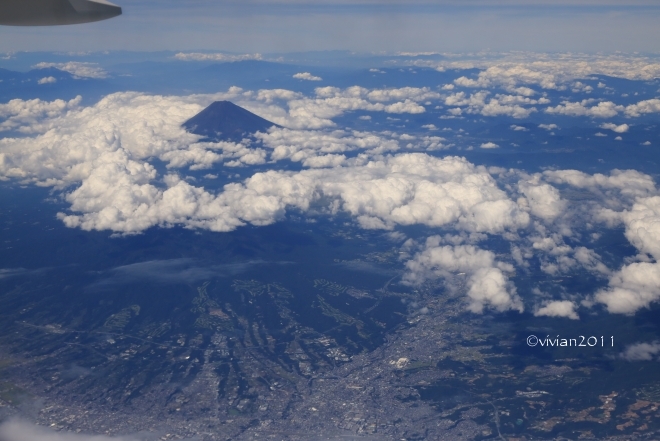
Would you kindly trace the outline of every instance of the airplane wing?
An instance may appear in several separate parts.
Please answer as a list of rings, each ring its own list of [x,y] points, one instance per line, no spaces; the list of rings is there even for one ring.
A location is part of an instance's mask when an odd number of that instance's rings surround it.
[[[25,26],[43,26],[75,24],[98,21],[114,17],[122,14],[121,8],[105,0],[0,0],[0,25]]]

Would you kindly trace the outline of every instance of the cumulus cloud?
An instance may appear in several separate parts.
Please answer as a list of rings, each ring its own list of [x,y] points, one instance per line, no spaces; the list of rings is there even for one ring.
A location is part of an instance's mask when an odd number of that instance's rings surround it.
[[[155,172],[146,159],[179,148],[183,148],[199,138],[195,135],[187,134],[180,124],[203,108],[199,105],[176,98],[150,97],[134,93],[124,93],[107,96],[92,107],[70,109],[78,105],[80,99],[67,103],[59,100],[49,103],[34,100],[14,103],[10,102],[10,111],[19,115],[32,130],[41,130],[41,134],[32,138],[5,138],[0,141],[2,148],[0,155],[0,176],[18,178],[47,185],[62,187],[78,183],[90,176],[96,170],[120,167],[130,176],[137,180],[151,179]],[[28,116],[41,115],[49,111],[52,117],[33,125]]]
[[[441,96],[427,88],[419,88],[407,87],[396,89],[369,89],[357,86],[350,87],[343,89],[328,86],[315,88],[315,97],[306,97],[299,93],[281,89],[260,91],[253,97],[268,104],[282,100],[288,108],[288,112],[282,108],[275,105],[264,107],[255,106],[254,101],[245,107],[250,110],[282,126],[293,129],[318,129],[336,126],[332,119],[346,112],[361,110],[390,113],[402,113],[417,114],[425,112],[425,108],[418,103]]]
[[[186,133],[179,125],[215,99],[229,99],[262,116],[285,126],[314,127],[325,127],[334,125],[330,118],[339,115],[344,111],[363,106],[375,111],[397,112],[409,110],[415,112],[425,109],[409,100],[395,102],[396,98],[410,94],[422,100],[429,91],[423,89],[391,90],[323,90],[319,94],[329,98],[309,99],[298,93],[281,89],[252,92],[233,87],[226,93],[205,96],[173,97],[148,96],[134,93],[121,93],[110,95],[89,108],[79,108],[81,97],[69,101],[13,100],[0,106],[0,130],[15,130],[27,133],[43,133],[35,139],[3,139],[4,160],[0,165],[2,176],[32,179],[38,174],[36,168],[55,160],[42,155],[59,156],[58,163],[68,157],[73,161],[78,161],[79,148],[85,151],[85,164],[78,164],[78,171],[89,166],[88,162],[101,155],[120,149],[128,151],[131,160],[155,157],[167,162],[169,168],[189,167],[193,169],[209,168],[217,163],[233,166],[260,164],[266,162],[269,151],[248,143],[208,143],[196,142],[198,137]],[[317,165],[335,165],[343,161],[341,152],[365,148],[370,155],[398,150],[398,141],[377,135],[357,132],[338,136],[338,131],[307,133],[309,140],[300,132],[290,131],[263,137],[262,141],[273,150],[273,161],[286,158]],[[441,137],[423,137],[407,146],[428,150],[446,148]],[[366,99],[341,97],[355,92],[360,96],[375,92],[372,97],[380,102],[371,102]],[[290,107],[288,112],[275,102],[283,102]],[[334,154],[323,159],[312,159],[323,154]],[[60,169],[52,164],[42,168]],[[21,162],[19,167],[12,167],[13,162]],[[77,152],[71,152],[71,146],[76,146]],[[99,139],[98,143],[85,141]]]
[[[380,154],[399,150],[399,144],[396,140],[387,138],[368,132],[336,130],[329,131],[307,130],[273,129],[266,133],[260,133],[256,135],[266,147],[272,149],[270,156],[271,160],[276,161],[284,159],[289,159],[296,162],[301,162],[308,167],[318,163],[320,157],[330,157],[335,158],[330,165],[336,166],[346,161],[345,153],[357,150],[363,150],[370,154]]]
[[[49,77],[44,77],[38,80],[38,84],[40,85],[47,84],[52,84],[57,82],[57,80],[56,78],[52,76],[47,76]]]
[[[60,99],[49,102],[38,99],[28,100],[15,99],[4,104],[0,104],[0,121],[0,131],[15,130],[25,133],[33,133],[36,131],[44,130],[41,122],[45,118],[54,118],[64,115],[70,110],[77,109],[82,101],[82,96],[77,96],[76,98],[66,101]]]
[[[604,304],[610,312],[630,314],[642,308],[648,308],[652,302],[660,301],[660,264],[657,263],[660,258],[660,207],[660,196],[654,196],[643,198],[637,198],[631,209],[618,213],[619,219],[625,224],[625,237],[641,252],[653,256],[655,262],[640,262],[632,263],[623,267],[611,277],[607,288],[603,289],[596,293],[595,299]]]
[[[261,225],[271,223],[282,217],[288,208],[307,210],[312,202],[325,198],[336,201],[334,206],[350,213],[366,228],[391,228],[397,224],[408,225],[418,223],[434,226],[455,223],[464,229],[495,232],[525,224],[528,219],[497,185],[487,171],[459,158],[439,159],[417,154],[396,156],[379,162],[356,158],[350,166],[325,170],[306,170],[296,173],[270,171],[256,174],[244,182],[228,184],[220,194],[212,194],[200,187],[194,187],[173,173],[159,179],[150,158],[157,157],[176,167],[192,162],[200,167],[217,160],[220,153],[203,149],[196,136],[185,132],[179,125],[202,108],[193,98],[153,97],[132,93],[109,95],[94,106],[54,118],[46,132],[33,138],[1,139],[0,176],[64,189],[68,188],[65,198],[71,205],[71,213],[58,215],[67,226],[132,233],[154,226],[180,225],[226,232],[246,223]],[[294,158],[297,153],[312,149],[321,154],[298,158],[312,166],[337,166],[345,161],[340,152],[353,148],[365,148],[379,155],[398,146],[365,133],[305,133],[281,130],[261,136],[276,158]],[[252,163],[262,162],[265,154],[250,148],[254,157]],[[246,146],[234,145],[239,152]]]
[[[660,112],[660,99],[653,99],[641,101],[637,103],[626,106],[616,104],[610,101],[604,101],[592,106],[594,99],[587,99],[580,102],[574,102],[564,101],[558,106],[545,108],[545,112],[551,114],[556,114],[568,116],[586,116],[594,118],[608,118],[616,116],[620,113],[624,113],[628,117],[638,117],[644,114],[655,113]],[[614,131],[621,130],[625,131],[617,133],[624,133],[627,129],[628,125],[624,124],[617,126],[610,123],[600,126]]]
[[[514,118],[526,118],[532,113],[538,110],[534,107],[523,107],[523,105],[545,104],[550,101],[544,98],[536,100],[521,96],[499,94],[487,100],[490,92],[486,91],[481,91],[468,95],[464,92],[458,92],[445,97],[444,104],[455,108],[448,111],[453,114],[460,114],[463,112],[470,114],[480,114],[484,116],[510,116]]]
[[[87,435],[68,432],[58,432],[22,421],[14,420],[0,424],[0,438],[3,441],[136,441],[136,438],[130,437],[112,437],[101,435]]]
[[[470,309],[476,312],[489,308],[522,310],[522,305],[507,275],[514,268],[491,252],[476,247],[486,234],[499,235],[515,242],[510,259],[522,267],[534,252],[539,258],[542,270],[551,275],[582,268],[610,279],[606,288],[594,294],[594,300],[606,305],[611,312],[632,312],[660,299],[660,274],[656,282],[653,275],[657,268],[651,261],[628,264],[618,271],[609,271],[595,252],[583,246],[567,245],[566,236],[576,240],[574,213],[591,216],[589,220],[624,225],[627,239],[642,253],[660,257],[659,224],[660,200],[652,177],[632,170],[593,175],[573,170],[548,170],[531,176],[519,171],[480,167],[458,157],[437,158],[423,153],[400,153],[410,148],[423,151],[447,148],[442,137],[389,132],[373,133],[347,130],[275,128],[242,143],[206,143],[181,128],[181,124],[215,99],[230,99],[264,116],[274,113],[291,122],[293,108],[306,118],[331,118],[355,105],[385,111],[392,103],[415,104],[435,93],[425,88],[377,89],[349,88],[318,88],[311,97],[283,89],[250,91],[233,88],[223,94],[180,97],[147,96],[135,93],[113,94],[86,108],[75,102],[14,101],[0,106],[0,115],[13,131],[32,126],[36,136],[0,139],[0,178],[52,187],[62,192],[71,209],[57,216],[69,227],[132,234],[157,226],[175,226],[227,232],[246,224],[266,225],[280,220],[293,210],[319,216],[347,212],[361,228],[390,230],[404,224],[453,229],[458,234],[472,237],[467,245],[459,240],[430,242],[415,254],[408,266],[406,280],[413,284],[432,276],[451,279],[451,271],[465,272]],[[282,161],[298,161],[305,167],[299,171],[269,170],[211,192],[182,178],[176,170],[185,167],[201,169],[220,163],[229,166]],[[560,196],[566,186],[586,189],[596,196],[587,204],[574,205]],[[541,304],[539,314],[558,314],[562,304]],[[153,159],[164,161],[169,171],[158,173]],[[471,97],[454,95],[459,100]]]
[[[639,343],[628,346],[620,355],[621,358],[628,361],[650,361],[656,359],[660,352],[660,342],[655,341],[651,343]]]
[[[483,143],[478,147],[481,147],[483,149],[496,149],[501,147],[493,142],[489,141]]]
[[[542,271],[553,276],[569,273],[578,270],[586,270],[598,276],[605,276],[611,273],[609,269],[602,263],[599,255],[594,251],[582,246],[573,248],[565,243],[560,234],[553,234],[549,236],[541,236],[533,235],[529,238],[532,242],[532,248],[537,257],[540,261],[540,267]]]
[[[524,201],[519,201],[519,205],[529,207],[530,212],[536,217],[549,221],[553,220],[562,214],[566,208],[566,201],[562,200],[559,191],[554,187],[550,185],[538,182],[538,179],[533,179],[529,180],[523,180],[518,183],[519,190],[525,197]]]
[[[96,63],[86,62],[74,62],[60,63],[40,62],[32,67],[36,69],[55,68],[59,70],[67,72],[73,75],[74,77],[79,79],[84,78],[103,79],[108,77],[108,73]]]
[[[450,53],[445,60],[417,60],[407,63],[421,66],[434,67],[439,70],[477,68],[482,70],[475,77],[462,76],[456,79],[451,86],[486,89],[499,88],[519,97],[525,97],[534,102],[530,97],[539,94],[531,86],[552,90],[563,90],[570,89],[577,93],[590,93],[594,90],[592,86],[575,80],[590,78],[594,75],[603,75],[634,80],[653,80],[660,77],[660,64],[654,59],[640,56],[618,55],[537,54],[531,53],[505,53],[494,56],[469,59],[464,57],[459,61],[453,61]],[[637,117],[644,114],[660,112],[660,99],[654,98],[627,106],[617,105],[609,101],[599,103],[592,106],[593,100],[585,100],[581,102],[564,102],[557,106],[546,108],[546,113],[573,116],[587,116],[597,118],[610,118],[622,112],[629,117]],[[501,99],[494,98],[491,114],[505,114],[513,116],[513,111],[500,108],[497,104],[508,107]],[[550,102],[544,97],[538,99],[539,104],[546,104]],[[517,114],[522,115],[521,110],[517,108]],[[601,82],[598,87],[606,87]]]
[[[638,196],[653,194],[655,190],[654,183],[650,176],[634,171],[614,171],[609,176],[600,174],[591,175],[573,170],[550,170],[532,175],[508,172],[512,177],[517,175],[524,177],[516,183],[507,184],[512,188],[516,188],[519,195],[517,201],[519,208],[530,214],[531,222],[528,234],[520,238],[512,249],[512,254],[519,266],[527,266],[527,260],[534,256],[539,262],[541,271],[554,276],[573,273],[577,271],[587,271],[599,278],[611,277],[613,273],[602,261],[601,257],[593,250],[581,245],[575,245],[575,239],[584,233],[584,226],[592,228],[591,222],[603,222],[610,226],[622,223],[620,210],[631,206]],[[562,197],[562,192],[572,185],[592,192],[592,196],[587,200],[582,199],[579,204]]]
[[[632,314],[642,308],[647,308],[654,302],[660,301],[660,266],[657,262],[660,257],[660,198],[653,179],[649,176],[633,170],[621,171],[615,170],[608,176],[600,174],[589,175],[574,170],[544,171],[544,176],[551,182],[568,184],[575,187],[588,189],[596,195],[602,205],[594,210],[593,219],[611,225],[623,224],[625,228],[625,237],[642,254],[641,261],[627,264],[610,275],[607,287],[596,292],[594,296],[595,301],[604,305],[612,313]],[[584,252],[582,256],[583,261],[595,260]],[[652,256],[652,260],[642,258],[645,254]]]
[[[611,130],[617,133],[626,133],[629,129],[630,128],[628,124],[624,124],[618,125],[611,123],[605,123],[600,125],[601,128]]]
[[[536,310],[534,314],[535,316],[564,317],[569,318],[577,321],[579,317],[575,310],[577,306],[574,302],[566,300],[561,301],[554,301],[548,302],[543,306]]]
[[[577,79],[585,79],[597,74],[632,80],[643,80],[650,81],[660,77],[660,64],[655,58],[636,55],[616,54],[601,55],[566,53],[555,54],[520,52],[490,54],[486,57],[467,57],[463,54],[445,54],[444,60],[408,60],[402,64],[433,67],[440,71],[451,69],[483,69],[476,78],[462,77],[458,82],[464,87],[501,87],[509,90],[532,85],[545,89],[564,90]]]
[[[645,198],[638,198],[630,210],[626,210],[621,213],[621,217],[626,227],[625,235],[628,240],[641,252],[650,254],[660,261],[660,196],[653,196]]]
[[[322,79],[321,77],[312,75],[310,72],[304,72],[300,73],[293,74],[293,78],[310,81],[321,81]]]
[[[546,89],[558,89],[557,80],[556,75],[518,64],[519,65],[506,65],[492,66],[479,73],[476,79],[470,79],[466,77],[461,77],[454,81],[454,84],[463,87],[476,87],[487,88],[497,86],[504,88],[511,92],[516,92],[520,84],[533,85],[537,85]],[[531,95],[535,93],[532,89],[527,88],[522,91],[527,95]]]
[[[423,136],[415,143],[410,143],[405,146],[408,148],[420,148],[425,151],[430,151],[441,150],[446,149],[454,145],[452,144],[445,144],[446,139],[442,137],[436,136]]]
[[[491,308],[499,311],[514,310],[522,312],[524,308],[521,300],[517,294],[515,287],[509,280],[505,272],[513,272],[513,265],[496,261],[494,253],[469,245],[441,245],[442,238],[438,236],[433,236],[427,239],[424,249],[415,255],[411,260],[406,263],[406,272],[403,279],[405,283],[416,284],[428,279],[441,277],[448,278],[457,273],[465,273],[467,280],[466,288],[469,301],[468,309],[475,313],[483,313],[485,308]]]
[[[571,102],[565,101],[561,104],[554,107],[549,107],[545,109],[545,113],[569,116],[585,116],[597,118],[609,118],[617,115],[619,112],[624,110],[624,107],[616,104],[610,101],[599,102],[598,104],[590,107],[592,100],[584,100],[580,102]]]
[[[252,54],[238,54],[216,53],[190,53],[180,52],[174,55],[174,58],[181,61],[211,61],[230,62],[250,60],[261,60],[263,59],[262,55],[258,53]]]
[[[626,116],[633,117],[637,117],[643,114],[656,113],[660,112],[660,99],[651,99],[649,100],[643,100],[638,103],[630,105],[625,108],[625,112]]]
[[[467,231],[496,233],[526,225],[529,220],[527,214],[519,210],[516,204],[507,197],[506,193],[500,190],[491,175],[483,168],[474,166],[462,158],[448,157],[441,159],[421,154],[401,154],[382,161],[373,161],[359,167],[349,167],[324,171],[323,193],[341,198],[343,209],[355,216],[364,228],[389,228],[396,224],[403,225],[422,224],[430,226],[440,226],[452,224],[457,228]]]
[[[631,314],[642,308],[648,308],[652,302],[660,300],[660,266],[656,263],[640,262],[624,266],[622,269],[614,274],[609,281],[608,287],[596,293],[595,299],[606,306],[609,312],[614,313]]]
[[[550,170],[543,172],[543,175],[549,182],[557,184],[567,184],[574,187],[588,189],[593,192],[597,193],[602,190],[614,190],[618,194],[627,198],[632,198],[652,195],[657,191],[655,183],[652,177],[646,174],[633,170],[618,170],[614,169],[609,175],[598,173],[592,175],[576,170]]]

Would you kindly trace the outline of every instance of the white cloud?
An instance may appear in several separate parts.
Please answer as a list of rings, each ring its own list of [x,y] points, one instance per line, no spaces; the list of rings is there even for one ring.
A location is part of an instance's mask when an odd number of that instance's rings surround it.
[[[617,133],[624,133],[628,132],[629,128],[630,128],[628,124],[624,124],[618,125],[611,123],[605,123],[600,125],[600,128],[611,130]]]
[[[655,341],[651,343],[639,343],[628,346],[620,355],[621,358],[630,361],[650,361],[656,359],[660,352],[660,342]]]
[[[514,310],[522,312],[524,308],[514,286],[508,279],[505,273],[513,271],[513,267],[509,264],[496,261],[494,253],[479,249],[471,245],[461,245],[455,246],[441,245],[442,239],[438,236],[433,236],[427,239],[424,249],[415,255],[411,260],[406,263],[406,272],[404,276],[404,282],[412,284],[418,284],[430,278],[450,278],[457,273],[466,273],[467,279],[467,294],[469,301],[468,309],[475,313],[482,313],[486,307],[499,311]]]
[[[569,318],[577,321],[579,317],[575,310],[577,306],[574,302],[566,300],[562,301],[554,301],[548,302],[541,307],[535,311],[534,315],[537,316],[560,317],[564,317]]]
[[[480,114],[484,116],[510,116],[514,118],[526,118],[532,113],[537,111],[535,107],[523,107],[523,105],[544,104],[547,100],[534,100],[527,97],[511,95],[506,95],[498,94],[487,101],[489,91],[480,91],[472,94],[468,97],[464,92],[458,92],[445,97],[444,104],[448,106],[457,107],[458,109],[449,109],[448,112],[454,114],[460,114],[464,111],[459,107],[467,107],[463,110],[470,114]]]
[[[518,88],[520,84],[533,85],[537,85],[546,89],[558,89],[557,81],[558,79],[556,75],[531,68],[530,66],[519,65],[503,65],[487,67],[484,71],[480,72],[476,80],[469,79],[465,77],[461,77],[454,81],[454,84],[464,87],[478,87],[487,88],[496,86],[501,87],[511,92]],[[526,88],[525,94],[534,94],[533,90]]]
[[[471,87],[488,87],[497,86],[502,87],[511,91],[521,84],[534,84],[546,89],[558,89],[557,80],[557,75],[551,73],[543,72],[520,64],[518,65],[508,65],[492,66],[479,73],[478,78]],[[468,82],[462,82],[467,86]],[[458,84],[456,80],[453,84]]]
[[[579,81],[577,81],[571,85],[571,91],[574,93],[579,93],[581,92],[586,93],[590,93],[594,90],[592,86],[588,85],[586,85],[583,83]]]
[[[380,154],[399,150],[399,145],[396,140],[384,138],[372,133],[355,131],[349,132],[342,130],[327,131],[278,129],[271,129],[268,133],[257,133],[257,138],[261,139],[266,147],[272,149],[270,156],[274,161],[289,159],[296,162],[304,161],[319,155],[330,154],[340,154],[357,150],[363,150],[371,154]]]
[[[397,52],[396,55],[401,56],[407,57],[411,57],[428,56],[439,55],[439,53],[437,52],[431,52],[427,51],[425,52],[421,51],[423,52]]]
[[[300,99],[304,97],[302,93],[289,90],[285,89],[263,89],[258,91],[255,98],[260,101],[263,101],[269,104],[275,101],[281,100],[286,101],[290,101],[296,99]]]
[[[548,236],[537,235],[533,235],[528,239],[532,242],[531,251],[536,255],[540,262],[540,267],[543,272],[553,276],[558,276],[561,274],[573,273],[576,271],[587,271],[598,276],[606,276],[611,274],[610,270],[602,263],[599,255],[592,250],[582,247],[578,247],[572,248],[565,243],[561,234],[552,234]]]
[[[0,120],[5,120],[0,123],[0,131],[13,130],[17,130],[24,133],[33,133],[44,129],[41,121],[46,118],[55,118],[63,115],[70,110],[77,109],[82,101],[82,97],[78,96],[68,102],[60,99],[49,102],[38,99],[27,100],[15,99],[4,104],[0,104]]]
[[[643,114],[656,113],[660,112],[660,99],[651,99],[649,100],[645,100],[635,104],[630,105],[625,108],[625,112],[626,116],[633,117],[637,117]]]
[[[369,91],[362,90],[361,95],[366,92],[366,96],[369,100],[379,102],[385,102],[407,100],[411,100],[416,102],[420,102],[442,98],[440,94],[432,91],[427,87],[420,88],[412,87],[401,87],[403,88],[380,89],[376,89]],[[356,88],[350,88],[346,91],[350,89],[356,90]]]
[[[621,217],[626,227],[625,237],[641,252],[650,254],[660,261],[660,196],[653,196],[645,198],[638,198],[630,210],[626,210],[621,213]]]
[[[364,149],[376,155],[399,148],[394,141],[359,132],[303,132],[280,129],[261,135],[266,149],[254,149],[242,144],[224,143],[197,143],[198,136],[185,133],[180,124],[200,110],[199,100],[208,101],[210,97],[163,97],[124,93],[107,96],[93,106],[70,111],[43,122],[44,133],[32,138],[1,139],[0,176],[68,190],[65,198],[71,205],[71,213],[59,216],[68,226],[131,233],[155,226],[181,225],[226,232],[246,223],[261,225],[271,223],[282,217],[288,208],[307,210],[312,202],[325,198],[337,208],[349,212],[365,228],[391,228],[397,224],[407,225],[419,223],[431,226],[454,224],[465,230],[499,232],[526,224],[528,219],[497,185],[486,170],[459,158],[439,159],[420,154],[402,155],[377,161],[367,161],[366,157],[355,158],[345,167],[323,170],[304,170],[298,173],[275,172],[257,173],[243,183],[230,184],[219,194],[212,194],[171,174],[161,181],[149,159],[156,157],[167,162],[170,169],[192,164],[194,168],[205,168],[217,161],[232,159],[227,165],[263,163],[270,147],[272,159],[292,158],[301,151],[308,166],[334,167],[346,161],[341,152],[352,149]],[[235,89],[219,98],[244,96],[243,92]],[[420,144],[440,142],[430,138],[421,140]]]
[[[480,146],[480,148],[485,149],[492,149],[499,148],[499,145],[496,144],[492,142],[485,142],[487,143],[482,143]]]
[[[86,62],[76,62],[58,63],[42,62],[33,66],[33,68],[38,69],[53,68],[70,73],[76,78],[86,78],[103,79],[108,77],[108,73],[96,63]]]
[[[529,207],[531,213],[536,217],[549,221],[554,220],[564,212],[566,208],[566,201],[562,200],[559,191],[550,185],[546,184],[540,184],[535,180],[523,181],[518,182],[519,191],[525,196],[525,206]],[[519,201],[520,206],[523,201]]]
[[[655,113],[660,112],[660,99],[653,99],[641,101],[637,103],[626,106],[618,105],[610,101],[606,101],[600,102],[596,105],[590,106],[594,101],[593,99],[587,99],[580,102],[575,102],[563,101],[560,105],[553,107],[549,107],[545,109],[546,113],[570,116],[586,116],[596,118],[609,118],[618,115],[621,111],[628,117],[638,117],[644,114]],[[628,125],[624,124],[617,126],[611,123],[601,125],[601,127],[616,131],[623,130],[622,134],[627,131]]]
[[[20,115],[43,114],[45,109],[54,108],[53,114],[33,127],[31,121],[25,122],[35,130],[41,130],[41,134],[33,138],[5,138],[1,140],[0,175],[61,187],[76,184],[89,177],[92,172],[103,164],[122,164],[131,175],[141,169],[151,177],[152,168],[145,160],[154,156],[159,156],[169,151],[184,148],[198,139],[196,135],[187,134],[180,124],[203,108],[198,104],[173,97],[152,97],[134,93],[121,93],[108,96],[91,107],[75,108],[80,101],[47,103],[35,101],[20,102],[10,108],[27,108]]]
[[[310,81],[321,81],[322,79],[321,77],[312,75],[311,73],[307,72],[303,72],[301,73],[297,73],[293,75],[293,78],[298,79]]]
[[[257,173],[243,183],[230,184],[217,196],[173,177],[167,178],[168,189],[161,190],[148,183],[150,168],[127,169],[110,163],[85,180],[80,187],[67,196],[72,212],[83,213],[60,217],[68,226],[86,229],[108,229],[121,232],[137,232],[153,226],[178,224],[217,231],[229,231],[247,222],[257,225],[271,224],[283,216],[287,208],[305,210],[314,202],[325,198],[332,202],[328,208],[343,210],[354,216],[363,228],[390,229],[395,225],[425,224],[431,226],[453,225],[460,229],[495,233],[525,225],[528,220],[495,184],[486,172],[458,158],[438,159],[419,154],[407,154],[359,166],[317,170],[304,170],[298,173],[274,172]]]
[[[386,102],[406,100],[410,100],[416,102],[421,102],[429,100],[442,98],[440,94],[432,91],[427,87],[419,88],[413,87],[409,87],[382,89],[369,89],[358,86],[354,86],[343,89],[330,86],[325,87],[320,87],[315,90],[317,97],[322,98],[362,98],[372,102]]]
[[[605,304],[609,312],[613,313],[632,314],[642,308],[648,308],[652,302],[657,302],[660,298],[660,266],[656,263],[639,262],[631,264],[625,266],[611,277],[607,288],[596,293],[595,297],[596,301]]]
[[[280,125],[293,129],[318,129],[335,126],[332,119],[346,112],[359,110],[374,111],[389,113],[407,113],[414,114],[425,113],[425,108],[417,102],[424,101],[440,95],[425,88],[415,88],[409,87],[397,89],[368,89],[356,86],[343,89],[328,86],[315,88],[315,97],[309,98],[295,92],[278,89],[274,91],[259,91],[254,98],[269,103],[279,100],[286,101],[288,112],[277,106],[260,107],[253,102],[245,107],[263,117]]]
[[[558,126],[555,124],[540,124],[538,127],[549,131],[552,130],[558,129]]]
[[[45,84],[50,84],[58,82],[56,78],[52,76],[47,76],[49,77],[44,77],[38,80],[38,84],[40,85]]]
[[[405,146],[411,148],[415,148],[420,149],[426,151],[433,151],[446,149],[451,147],[454,144],[444,144],[445,138],[437,136],[424,136],[415,143],[411,143]]]
[[[575,170],[550,170],[543,172],[543,175],[549,182],[559,184],[567,184],[579,188],[585,188],[597,193],[602,190],[616,190],[617,194],[623,197],[630,198],[648,196],[656,193],[656,186],[652,177],[643,173],[633,170],[625,170],[623,171],[615,169],[608,175],[598,173],[591,175]]]
[[[522,86],[536,85],[544,89],[564,90],[578,79],[586,79],[596,75],[602,75],[633,80],[651,81],[660,76],[660,62],[655,58],[642,56],[635,54],[615,54],[601,55],[566,53],[555,54],[522,52],[507,52],[497,54],[489,53],[487,57],[477,54],[471,57],[464,54],[445,54],[445,60],[410,60],[402,64],[433,67],[440,71],[451,69],[469,69],[474,68],[483,69],[475,79],[462,78],[457,82],[464,87],[502,87],[509,91]],[[581,90],[589,86],[582,85]]]
[[[305,171],[295,174],[272,172],[254,175],[243,184],[231,184],[217,197],[172,176],[166,180],[168,188],[161,189],[154,185],[156,170],[144,159],[156,155],[173,161],[172,152],[195,152],[181,146],[195,140],[177,125],[167,126],[166,119],[183,121],[200,107],[191,103],[187,107],[168,102],[175,99],[127,94],[108,97],[92,109],[88,108],[76,115],[75,128],[58,125],[59,132],[51,131],[34,139],[2,140],[8,147],[2,158],[2,172],[5,177],[16,177],[60,187],[80,183],[79,187],[65,196],[75,214],[59,216],[67,225],[91,229],[107,229],[124,232],[136,232],[152,226],[178,224],[221,231],[230,230],[246,222],[262,225],[277,220],[288,206],[306,209],[313,200],[323,195],[339,201],[343,209],[354,215],[364,227],[389,228],[393,225],[421,223],[435,226],[456,223],[467,229],[494,232],[524,224],[527,219],[496,185],[487,172],[457,158],[441,160],[423,155],[401,155],[387,160],[320,172]],[[325,155],[345,148],[346,140],[337,143],[339,136],[318,135],[306,140]],[[369,136],[353,133],[349,143],[381,147],[383,143]],[[306,134],[280,130],[280,140],[289,141],[296,136],[304,138]],[[275,134],[263,135],[267,143],[274,143]],[[162,138],[154,137],[154,130],[148,127],[156,128]],[[116,107],[118,111],[107,113],[108,107]],[[103,112],[104,117],[98,118],[98,112]],[[152,139],[143,138],[150,132]]]
[[[571,102],[565,101],[560,105],[546,108],[544,112],[551,114],[556,114],[570,116],[586,116],[598,118],[607,118],[615,116],[625,108],[610,101],[601,102],[596,105],[589,107],[591,100],[584,100],[580,102]]]
[[[313,110],[317,100],[354,99],[383,107],[408,95],[420,99],[427,91],[398,89],[372,95],[385,102],[369,101],[371,90],[349,89],[322,90],[313,99],[285,90],[250,92],[235,88],[223,94],[182,97],[147,96],[135,93],[112,94],[91,107],[79,107],[80,100],[71,102],[14,101],[0,106],[0,115],[20,130],[26,124],[38,131],[34,137],[0,139],[0,179],[13,179],[58,189],[71,206],[69,212],[58,216],[67,226],[93,230],[109,230],[121,233],[137,233],[158,225],[230,231],[244,224],[267,225],[283,218],[290,211],[300,211],[315,215],[347,213],[363,228],[392,230],[400,225],[421,225],[455,230],[457,237],[471,237],[469,247],[459,240],[431,243],[411,260],[407,281],[412,283],[427,277],[444,277],[449,268],[460,268],[463,254],[472,264],[466,271],[471,309],[522,309],[507,274],[514,268],[491,252],[475,247],[487,234],[503,236],[516,244],[509,259],[522,266],[535,252],[545,273],[554,274],[582,269],[610,278],[608,287],[596,293],[593,299],[606,305],[611,312],[632,312],[660,299],[660,271],[654,262],[630,263],[617,271],[609,271],[595,252],[582,246],[567,245],[566,237],[577,240],[585,219],[624,225],[627,239],[641,252],[660,257],[660,198],[652,177],[633,170],[591,175],[574,170],[550,170],[530,176],[520,171],[480,167],[458,157],[437,158],[421,153],[398,153],[403,149],[429,150],[447,148],[442,137],[383,132],[377,133],[342,130],[299,130],[276,128],[257,136],[257,141],[240,143],[204,143],[182,129],[180,124],[215,99],[230,99],[251,108],[288,115],[276,102],[308,101]],[[172,170],[184,167],[203,169],[221,163],[228,167],[282,160],[298,161],[307,169],[295,172],[270,170],[227,185],[215,193],[182,179]],[[575,203],[561,197],[565,185],[585,189],[595,196],[587,203]],[[157,174],[153,159],[164,161],[170,170],[165,176]],[[560,307],[547,304],[537,310],[548,314]],[[435,253],[448,258],[434,266]]]
[[[510,129],[516,131],[528,131],[530,130],[523,126],[519,126],[514,124],[510,126]]]
[[[633,170],[623,171],[614,170],[609,177],[601,174],[589,175],[573,170],[547,171],[543,175],[552,182],[565,183],[580,188],[584,188],[594,192],[602,205],[596,208],[592,218],[613,225],[621,223],[625,226],[625,235],[629,242],[638,249],[640,253],[651,255],[654,261],[643,261],[626,264],[618,271],[611,273],[607,287],[596,292],[594,296],[596,302],[604,304],[611,313],[632,314],[642,308],[647,308],[654,302],[660,301],[660,266],[657,262],[660,257],[660,199],[653,179],[649,176]],[[583,253],[581,260],[598,262],[597,257]],[[603,208],[610,206],[616,209]],[[640,259],[645,260],[642,255]]]
[[[183,61],[211,61],[230,62],[250,60],[261,60],[263,59],[262,55],[257,53],[253,54],[238,54],[216,53],[188,53],[180,52],[174,55],[175,59]]]
[[[440,159],[421,154],[405,154],[390,158],[383,162],[371,162],[357,169],[350,168],[327,171],[324,179],[323,192],[327,195],[340,196],[343,202],[343,209],[354,215],[363,226],[377,226],[384,229],[396,224],[404,225],[421,224],[431,226],[440,226],[452,224],[457,228],[468,231],[497,233],[527,225],[528,215],[519,211],[516,205],[497,186],[495,182],[485,169],[475,167],[464,159],[451,157]]]
[[[69,432],[58,432],[42,427],[25,422],[14,420],[0,424],[0,438],[4,441],[134,441],[136,438],[128,437],[112,437],[101,435],[88,435]]]
[[[399,102],[388,105],[384,107],[384,111],[388,113],[402,113],[417,114],[425,112],[425,108],[411,100],[406,99],[404,102]]]

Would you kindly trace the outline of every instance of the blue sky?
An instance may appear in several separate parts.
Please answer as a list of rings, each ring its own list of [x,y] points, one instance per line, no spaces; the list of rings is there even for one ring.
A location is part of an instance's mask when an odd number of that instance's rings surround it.
[[[264,0],[230,1],[194,0],[176,1],[116,0],[124,9],[124,16],[109,21],[84,25],[48,28],[1,28],[0,51],[39,50],[69,51],[98,50],[209,50],[244,52],[277,52],[342,49],[361,51],[462,51],[485,50],[578,51],[631,51],[656,52],[660,35],[660,2],[647,0],[619,1],[612,0],[544,1],[485,1],[481,0],[453,1],[416,1],[410,2],[365,0],[358,2],[336,0],[313,3],[293,0],[276,2]]]

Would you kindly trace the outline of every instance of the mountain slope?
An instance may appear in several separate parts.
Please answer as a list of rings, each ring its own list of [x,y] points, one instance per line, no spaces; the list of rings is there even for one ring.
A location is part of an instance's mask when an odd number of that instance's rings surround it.
[[[270,128],[277,125],[246,110],[228,101],[216,101],[187,121],[183,125],[189,132],[203,136],[212,141],[232,141],[237,142],[246,137],[258,131],[265,132]]]

